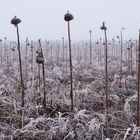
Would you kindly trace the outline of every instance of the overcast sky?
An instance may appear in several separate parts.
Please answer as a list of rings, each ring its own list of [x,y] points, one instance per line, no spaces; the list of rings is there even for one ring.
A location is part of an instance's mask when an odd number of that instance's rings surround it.
[[[102,22],[105,21],[107,28],[107,35],[109,39],[115,37],[120,34],[121,27],[125,27],[125,31],[123,33],[124,39],[137,38],[138,34],[138,31],[140,27],[140,0],[1,0],[0,9],[0,38],[4,38],[5,36],[10,40],[15,40],[16,38],[15,30],[14,26],[10,24],[10,21],[15,15],[21,18],[22,22],[19,27],[20,29],[20,36],[23,41],[27,35],[31,39],[36,39],[40,38],[45,39],[60,39],[64,36],[67,39],[67,24],[64,20],[64,14],[68,11],[74,15],[74,19],[71,23],[71,36],[72,40],[89,40],[89,32],[90,28],[93,31],[92,36],[93,39],[97,39],[104,36],[100,28]]]

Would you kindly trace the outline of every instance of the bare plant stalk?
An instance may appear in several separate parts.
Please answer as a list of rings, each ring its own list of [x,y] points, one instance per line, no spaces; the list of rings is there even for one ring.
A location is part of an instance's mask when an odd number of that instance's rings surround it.
[[[139,97],[140,99],[139,88],[140,84],[139,86],[140,82],[140,29],[139,31],[139,42],[138,55],[138,73],[137,77],[138,75],[137,81],[138,79],[137,90],[137,97],[138,95],[137,99],[138,97],[137,104],[137,127],[139,127],[140,125],[140,111],[139,113],[140,105],[140,101]]]
[[[107,55],[107,41],[106,30],[104,30],[105,36],[105,43],[106,41],[105,50],[105,86],[106,100],[106,111],[108,108],[108,68]]]
[[[130,47],[126,49],[128,49],[128,74],[130,74],[131,70],[131,52]]]
[[[122,29],[121,27],[121,35],[120,33],[121,37],[121,56],[120,69],[120,81],[122,80],[122,65],[123,53],[123,43],[122,30],[125,30],[124,26]],[[120,84],[120,88],[122,86],[121,83],[121,81]]]
[[[44,112],[46,112],[46,107],[47,109],[46,104],[46,87],[45,76],[45,72],[44,63],[42,64],[43,78],[43,90],[44,88],[43,92],[44,90],[43,98],[43,102]]]
[[[107,54],[107,37],[106,33],[107,27],[105,27],[105,23],[103,21],[103,24],[101,28],[101,30],[105,31],[104,32],[105,38],[105,109],[106,121],[106,125],[105,123],[106,127],[106,138],[108,135],[108,121],[107,117],[108,111],[107,113],[108,107],[108,64],[107,57],[108,59]]]
[[[66,47],[66,74],[67,72],[67,64],[68,52],[67,43],[65,49]]]
[[[73,15],[69,13],[69,12],[68,10],[67,14],[64,15],[64,20],[68,22],[68,33],[69,47],[69,55],[70,69],[70,92],[71,106],[71,110],[72,114],[74,110],[73,95],[73,74],[72,69],[73,71],[72,64],[71,50],[71,46],[70,31],[70,20],[74,19],[73,18]]]
[[[19,55],[19,59],[20,71],[21,85],[22,94],[21,101],[21,105],[23,108],[25,103],[24,102],[24,98],[25,94],[24,89],[23,77],[22,70],[22,64],[21,57],[20,46],[19,33],[18,25],[16,26],[17,32],[17,37],[18,45],[17,46]]]
[[[96,44],[97,45],[98,57],[98,65],[100,61],[100,46],[98,40]]]
[[[136,61],[135,59],[136,67],[136,72],[137,70],[137,66],[138,54],[137,41],[136,39],[135,49]]]
[[[85,63],[87,63],[88,55],[87,56],[88,52],[87,49],[88,47],[88,43],[86,41],[85,46],[84,53]]]
[[[9,66],[10,68],[12,58],[11,54],[11,50],[12,46],[10,42],[10,46],[8,51],[9,59]]]
[[[4,60],[7,61],[7,57],[6,46],[6,39],[4,37]]]
[[[91,39],[91,35],[92,31],[91,30],[89,31],[90,35],[90,45],[89,43],[90,51],[90,66],[92,63],[92,48]]]
[[[133,58],[133,51],[132,50],[133,46],[133,42],[130,47],[131,51],[131,73],[132,75],[133,66],[133,62],[132,64]]]
[[[43,81],[43,101],[42,103],[44,110],[45,113],[47,108],[46,105],[46,86],[45,77],[45,73],[44,62],[42,63],[42,67]],[[41,48],[41,50],[42,58],[45,59],[43,57],[42,46],[40,41],[39,39],[39,44]]]
[[[26,61],[25,59],[26,63],[26,81],[27,79],[27,72],[28,74],[27,69],[27,63],[28,59],[27,61],[28,57],[27,59],[28,47],[27,49],[28,43],[28,38],[26,38],[26,48],[25,53],[25,57]]]
[[[122,56],[123,48],[122,35],[122,29],[121,31],[121,56],[120,69],[120,81],[121,81],[122,77]],[[120,82],[120,83],[121,83],[121,82]]]
[[[63,36],[62,41],[63,53],[63,63],[64,61],[65,57],[64,59],[65,49],[64,42],[64,38]]]
[[[0,40],[1,46],[1,70],[3,66],[2,67],[3,59],[3,49],[2,40]]]
[[[33,46],[33,41],[31,41],[31,71],[33,75],[33,68],[34,70],[33,65],[33,51],[34,53]]]
[[[70,69],[70,73],[71,87],[70,91],[71,105],[71,111],[72,113],[74,108],[73,97],[73,74],[72,70],[73,70],[72,66],[72,62],[71,51],[71,45],[70,32],[70,24],[68,20],[68,32],[69,46],[69,55]]]
[[[113,52],[113,56],[116,57],[115,52],[115,39],[113,37],[112,41],[113,45],[112,46]]]
[[[40,90],[41,81],[40,76],[40,64],[38,64],[38,73],[39,85],[39,92]]]
[[[100,65],[102,62],[102,47],[101,49],[102,45],[102,41],[100,37],[100,44],[99,42],[100,48]]]
[[[7,70],[9,74],[9,49],[8,45],[4,46],[7,47],[6,55],[7,59],[6,58],[7,62]]]
[[[106,99],[105,103],[106,101],[105,106],[105,110],[109,109],[108,108],[108,67],[107,54],[107,37],[106,33],[107,27],[105,27],[105,23],[103,21],[103,26],[102,24],[101,30],[105,31],[104,32],[105,38],[105,91]]]
[[[33,41],[31,41],[31,47],[30,45],[31,49],[31,71],[32,75],[31,82],[31,87],[33,88],[34,74],[34,52]]]

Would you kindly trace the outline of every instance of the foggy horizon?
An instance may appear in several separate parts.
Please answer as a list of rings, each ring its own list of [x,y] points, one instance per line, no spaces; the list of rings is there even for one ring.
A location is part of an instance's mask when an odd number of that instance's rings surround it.
[[[9,40],[16,40],[16,35],[15,31],[16,31],[15,27],[10,23],[11,19],[15,16],[19,17],[22,21],[19,26],[20,34],[20,40],[25,40],[27,36],[31,40],[36,40],[40,38],[42,39],[55,40],[61,40],[63,36],[67,40],[67,24],[64,20],[64,15],[68,10],[74,16],[74,20],[72,20],[70,24],[71,28],[71,40],[89,40],[89,30],[92,30],[92,40],[96,40],[103,37],[103,33],[100,29],[103,21],[106,23],[107,29],[107,36],[109,40],[116,37],[116,36],[120,35],[121,28],[125,26],[125,30],[123,32],[123,36],[124,40],[130,39],[130,38],[134,39],[138,39],[138,32],[140,27],[140,23],[139,6],[140,2],[137,0],[134,1],[130,0],[129,1],[125,0],[124,1],[118,0],[119,1],[108,0],[104,1],[100,0],[92,0],[82,1],[78,0],[76,1],[72,0],[70,1],[66,0],[56,1],[54,0],[50,1],[40,0],[32,1],[34,0],[26,1],[28,0],[20,1],[16,0],[10,1],[6,0],[1,3],[1,9],[0,16],[1,20],[0,29],[0,37],[2,40],[5,36]]]

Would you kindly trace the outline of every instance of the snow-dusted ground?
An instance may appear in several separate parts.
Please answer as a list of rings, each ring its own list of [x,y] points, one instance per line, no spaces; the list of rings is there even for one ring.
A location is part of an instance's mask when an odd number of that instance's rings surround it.
[[[128,64],[126,50],[126,44],[124,44],[123,56],[122,79],[120,83],[120,44],[116,43],[116,46],[110,45],[108,47],[108,80],[109,78],[108,104],[109,108],[105,112],[105,84],[104,61],[104,46],[101,44],[97,45],[94,41],[92,47],[92,64],[89,63],[89,44],[85,42],[76,42],[72,43],[73,82],[74,104],[74,113],[71,115],[70,108],[71,103],[70,98],[70,86],[69,63],[69,54],[66,41],[64,47],[61,41],[43,41],[42,43],[45,62],[45,74],[47,97],[46,96],[47,106],[47,113],[44,115],[42,106],[43,92],[42,69],[40,65],[40,88],[39,85],[39,67],[35,60],[37,51],[39,47],[38,42],[34,42],[29,47],[28,45],[26,54],[26,46],[24,42],[21,45],[23,74],[25,89],[25,107],[21,108],[21,98],[20,81],[18,57],[18,53],[15,44],[7,41],[6,43],[2,43],[0,47],[0,123],[0,140],[14,139],[15,140],[106,140],[123,140],[132,139],[139,140],[140,138],[139,134],[140,128],[136,126],[137,100],[136,77],[136,44],[133,48],[133,65],[132,74],[128,73]],[[12,50],[14,46],[15,51]]]

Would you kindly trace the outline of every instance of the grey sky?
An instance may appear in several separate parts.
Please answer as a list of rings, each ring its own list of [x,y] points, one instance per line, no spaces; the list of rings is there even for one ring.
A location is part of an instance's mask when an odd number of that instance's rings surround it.
[[[15,28],[10,24],[10,20],[16,15],[21,18],[22,22],[20,25],[20,34],[22,41],[27,36],[31,39],[45,38],[48,39],[61,39],[63,36],[67,38],[67,25],[63,18],[65,13],[69,10],[69,12],[73,14],[74,19],[71,23],[71,32],[72,40],[84,40],[89,39],[89,32],[90,28],[93,32],[92,36],[94,40],[104,36],[100,29],[103,20],[105,21],[108,29],[107,32],[108,37],[110,40],[113,36],[115,37],[120,34],[121,27],[125,27],[127,29],[123,33],[125,39],[136,38],[138,34],[138,30],[140,27],[140,0],[1,0],[0,9],[0,38],[6,37],[10,39],[16,39]]]

